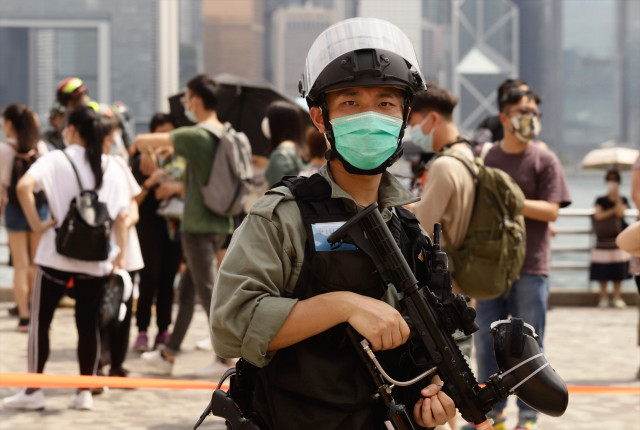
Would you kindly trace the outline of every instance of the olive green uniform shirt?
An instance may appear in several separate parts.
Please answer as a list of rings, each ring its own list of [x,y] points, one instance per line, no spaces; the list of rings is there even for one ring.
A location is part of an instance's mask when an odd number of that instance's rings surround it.
[[[307,234],[297,205],[289,189],[284,186],[269,191],[253,205],[249,214],[235,233],[221,265],[213,294],[211,310],[211,322],[213,343],[216,354],[226,358],[242,357],[258,367],[266,366],[273,357],[273,352],[267,352],[268,345],[280,329],[298,299],[291,298],[303,263]],[[379,204],[384,221],[389,220],[392,214],[390,208],[412,202],[416,200],[391,174],[384,172],[379,189]],[[318,172],[331,184],[331,197],[344,199],[346,209],[355,213],[362,210],[351,197],[335,183],[326,165]],[[395,289],[389,288],[383,300],[393,305],[401,298]]]
[[[197,234],[231,234],[233,230],[233,218],[219,215],[212,212],[205,206],[200,188],[192,175],[194,169],[203,185],[208,181],[218,142],[209,132],[200,127],[191,126],[183,127],[171,131],[170,136],[173,142],[176,154],[186,158],[188,165],[186,171],[185,188],[186,186],[185,204],[181,228],[181,232]]]

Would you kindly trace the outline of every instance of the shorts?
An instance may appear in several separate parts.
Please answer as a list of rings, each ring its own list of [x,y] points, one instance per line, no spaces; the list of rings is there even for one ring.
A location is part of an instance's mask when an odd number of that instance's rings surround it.
[[[29,224],[20,206],[16,206],[8,202],[4,210],[5,224],[6,232],[16,232],[31,231]],[[37,209],[40,220],[46,220],[49,214],[48,205],[44,204]]]

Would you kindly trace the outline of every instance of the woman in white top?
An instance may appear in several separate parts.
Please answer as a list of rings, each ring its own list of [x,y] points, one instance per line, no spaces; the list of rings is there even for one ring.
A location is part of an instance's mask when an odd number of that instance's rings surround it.
[[[18,196],[25,214],[33,231],[44,233],[34,259],[38,267],[33,287],[31,324],[29,333],[28,368],[30,372],[42,373],[49,354],[49,328],[58,302],[64,292],[69,280],[73,279],[76,303],[75,316],[78,333],[78,357],[81,375],[95,375],[100,354],[100,341],[97,321],[98,307],[103,285],[114,268],[125,268],[126,217],[131,201],[126,174],[116,162],[109,162],[109,156],[102,154],[102,145],[105,134],[98,115],[88,106],[79,106],[69,113],[62,136],[69,146],[63,151],[53,151],[37,160],[18,183]],[[71,162],[75,167],[83,188],[96,190],[99,200],[106,204],[110,216],[114,221],[113,230],[115,243],[108,258],[103,261],[87,261],[66,257],[56,251],[54,227],[59,227],[67,214],[71,200],[80,193]],[[4,407],[15,409],[44,409],[44,396],[41,389],[27,388],[15,395],[3,400]],[[40,220],[37,214],[33,192],[41,190],[45,192],[53,218],[45,221]],[[92,409],[93,403],[90,390],[78,390],[72,398],[70,407],[78,409]]]
[[[7,137],[5,142],[0,143],[0,213],[4,213],[5,222],[14,272],[13,285],[13,290],[19,316],[18,331],[28,332],[29,322],[29,294],[35,271],[33,260],[41,235],[31,230],[17,199],[16,190],[17,181],[37,157],[47,152],[46,144],[41,141],[35,114],[28,106],[13,104],[5,107],[2,112],[2,129]],[[40,194],[37,199],[38,213],[40,219],[46,219],[49,214],[44,195]]]
[[[120,146],[122,131],[120,123],[114,116],[102,115],[101,120],[106,133],[103,143],[103,153],[108,155],[110,161],[118,165],[127,178],[127,187],[121,191],[128,194],[131,200],[128,213],[125,218],[127,233],[125,252],[124,270],[129,273],[130,277],[143,268],[144,264],[138,237],[135,226],[139,219],[138,205],[135,198],[142,191],[125,160],[117,150]],[[113,376],[126,377],[128,372],[123,367],[129,342],[129,337],[132,314],[132,293],[122,298],[125,304],[126,311],[121,320],[112,322],[106,329],[101,331],[103,349],[98,374],[101,374],[102,366],[110,364],[108,375]]]

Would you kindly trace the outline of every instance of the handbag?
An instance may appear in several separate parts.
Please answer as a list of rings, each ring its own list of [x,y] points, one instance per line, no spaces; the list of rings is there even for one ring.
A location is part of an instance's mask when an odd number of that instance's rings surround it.
[[[98,311],[98,322],[101,328],[104,328],[118,321],[119,320],[120,308],[123,301],[124,289],[124,283],[123,278],[119,275],[114,273],[107,277],[102,287],[102,291]]]
[[[184,208],[185,203],[183,198],[177,196],[173,196],[169,198],[160,202],[158,208],[156,212],[157,215],[172,219],[182,219]]]
[[[107,259],[110,249],[110,235],[113,222],[109,215],[106,204],[98,200],[98,196],[95,190],[84,190],[75,166],[65,151],[62,151],[71,164],[81,192],[71,200],[69,208],[61,226],[56,229],[56,251],[63,256],[85,261],[103,261]]]

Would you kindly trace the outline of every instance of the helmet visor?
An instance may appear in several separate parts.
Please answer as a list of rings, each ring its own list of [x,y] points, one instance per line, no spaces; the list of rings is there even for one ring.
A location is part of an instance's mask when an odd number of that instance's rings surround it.
[[[306,61],[303,82],[305,93],[309,91],[320,74],[328,64],[343,54],[360,49],[380,49],[393,52],[404,58],[422,77],[418,61],[411,43],[407,36],[396,26],[384,20],[372,18],[352,18],[338,23],[330,27],[318,36],[309,50]]]

